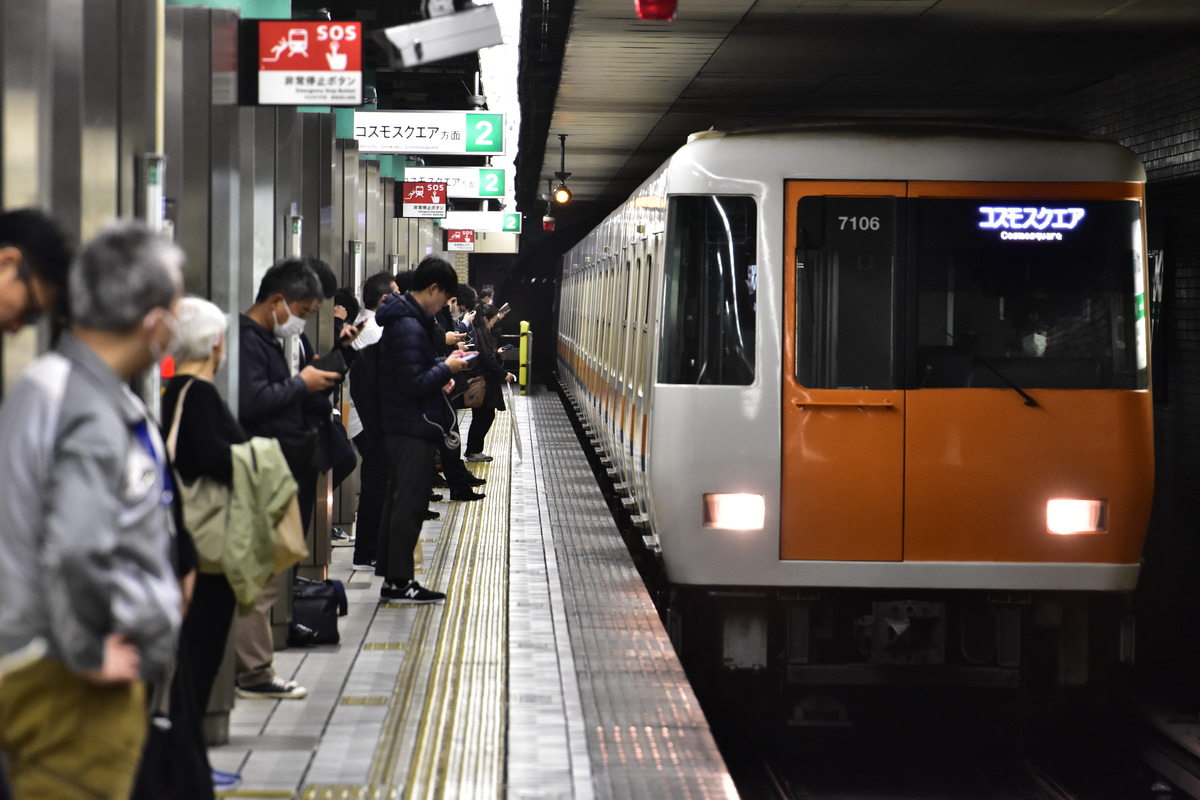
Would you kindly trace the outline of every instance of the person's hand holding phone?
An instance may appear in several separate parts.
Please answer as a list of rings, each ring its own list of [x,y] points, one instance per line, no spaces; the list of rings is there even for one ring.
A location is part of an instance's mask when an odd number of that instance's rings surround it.
[[[470,359],[475,357],[478,353],[468,351],[454,350],[450,354],[444,361],[450,369],[452,373],[456,373],[466,368]]]

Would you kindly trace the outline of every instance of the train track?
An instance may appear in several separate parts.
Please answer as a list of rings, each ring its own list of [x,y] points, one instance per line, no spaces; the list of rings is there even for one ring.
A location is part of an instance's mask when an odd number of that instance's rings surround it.
[[[1032,723],[1026,728],[1003,729],[983,715],[976,730],[950,726],[942,735],[931,734],[929,720],[898,719],[890,730],[885,726],[868,731],[768,731],[758,723],[715,721],[714,729],[743,800],[1181,800],[1200,797],[1200,759],[1188,749],[1200,750],[1200,739],[1191,738],[1182,745],[1128,717],[1110,713],[1096,718],[1089,712],[1080,716]],[[1189,730],[1200,731],[1199,717]]]

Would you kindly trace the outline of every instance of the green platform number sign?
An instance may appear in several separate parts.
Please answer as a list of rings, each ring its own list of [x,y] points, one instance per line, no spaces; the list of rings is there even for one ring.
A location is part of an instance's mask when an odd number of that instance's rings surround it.
[[[503,197],[505,190],[505,175],[503,169],[480,169],[479,197]]]
[[[505,213],[503,216],[502,231],[506,232],[521,233],[521,213]]]
[[[503,152],[503,114],[467,113],[466,118],[466,153],[493,153],[498,154]]]

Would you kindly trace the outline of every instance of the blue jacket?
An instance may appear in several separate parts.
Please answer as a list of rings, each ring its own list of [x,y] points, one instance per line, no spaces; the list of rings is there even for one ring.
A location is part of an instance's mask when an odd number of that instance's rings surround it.
[[[438,442],[453,425],[453,412],[442,389],[451,379],[450,367],[437,357],[433,340],[434,320],[409,294],[387,296],[377,311],[376,319],[384,330],[380,341],[379,382],[382,424],[385,434],[408,436]]]

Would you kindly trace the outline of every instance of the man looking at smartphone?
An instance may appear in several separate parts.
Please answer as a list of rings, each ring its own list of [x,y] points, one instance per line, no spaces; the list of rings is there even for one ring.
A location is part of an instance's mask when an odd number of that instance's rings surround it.
[[[428,603],[443,601],[445,594],[424,588],[415,579],[414,549],[418,540],[433,479],[431,464],[439,443],[451,434],[455,416],[447,394],[453,387],[452,377],[466,366],[460,350],[454,350],[443,360],[439,360],[434,342],[438,332],[433,319],[455,293],[459,281],[451,264],[437,257],[427,257],[416,266],[408,293],[387,297],[377,311],[377,320],[382,326],[379,381],[383,429],[391,473],[377,555],[376,574],[385,577],[380,599],[403,602]]]

